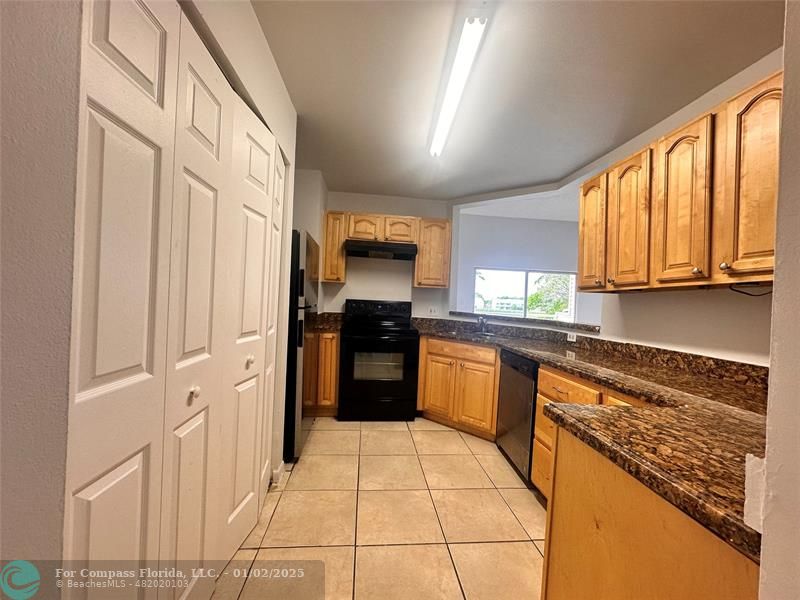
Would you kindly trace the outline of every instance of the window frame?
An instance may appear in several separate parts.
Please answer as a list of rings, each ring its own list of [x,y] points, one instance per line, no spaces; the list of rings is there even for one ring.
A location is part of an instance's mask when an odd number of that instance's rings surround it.
[[[480,267],[476,266],[473,270],[473,295],[472,310],[473,314],[484,314],[491,317],[510,318],[530,320],[538,320],[551,321],[555,323],[577,323],[577,295],[578,291],[577,282],[577,271],[566,271],[542,269],[525,269],[493,267]],[[505,315],[499,315],[491,313],[478,312],[475,306],[475,285],[478,271],[495,271],[523,273],[524,277],[523,316]],[[573,312],[571,321],[564,321],[556,319],[550,319],[538,317],[528,317],[528,308],[527,303],[529,287],[529,273],[568,275],[574,276],[575,280],[573,288],[572,301]]]

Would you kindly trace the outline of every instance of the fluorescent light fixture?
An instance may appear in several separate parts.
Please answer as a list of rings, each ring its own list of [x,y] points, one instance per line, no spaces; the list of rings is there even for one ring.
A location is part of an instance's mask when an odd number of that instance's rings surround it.
[[[487,22],[486,18],[469,17],[465,21],[461,33],[446,89],[441,105],[430,148],[430,155],[434,156],[440,156],[445,144],[476,56]]]

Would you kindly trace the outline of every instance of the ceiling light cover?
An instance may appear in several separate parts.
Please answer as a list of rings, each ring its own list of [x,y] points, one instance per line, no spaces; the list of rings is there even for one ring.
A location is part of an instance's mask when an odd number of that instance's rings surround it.
[[[465,19],[445,92],[440,109],[430,147],[430,154],[435,157],[440,156],[446,141],[461,99],[468,78],[475,60],[487,23],[487,18],[470,17]]]

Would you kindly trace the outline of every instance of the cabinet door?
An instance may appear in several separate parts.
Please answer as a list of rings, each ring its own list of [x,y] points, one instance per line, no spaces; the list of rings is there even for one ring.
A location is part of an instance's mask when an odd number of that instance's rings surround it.
[[[347,237],[351,239],[368,240],[382,240],[384,236],[384,217],[380,215],[364,214],[358,214],[354,213],[349,216],[348,234]]]
[[[465,361],[460,361],[458,365],[458,373],[457,392],[455,406],[455,420],[460,423],[490,432],[492,428],[494,401],[495,366]]]
[[[324,254],[323,275],[323,281],[341,282],[345,282],[345,264],[344,243],[347,225],[347,215],[343,212],[327,212],[326,218]]]
[[[583,183],[581,188],[579,212],[578,285],[579,289],[603,289],[605,285],[605,254],[607,177],[605,173]]]
[[[319,336],[319,377],[318,406],[337,406],[338,388],[339,348],[339,336],[335,333],[321,333]]]
[[[406,217],[386,216],[384,226],[385,240],[389,241],[413,243],[417,241],[417,235],[418,219],[411,217]]]
[[[782,75],[777,75],[731,100],[727,106],[727,143],[722,222],[720,245],[723,253],[716,268],[732,276],[749,273],[773,271],[774,266],[776,209],[778,188],[779,145],[782,95]]]
[[[450,419],[453,413],[456,373],[456,362],[452,358],[428,354],[426,363],[423,410]]]
[[[659,140],[657,154],[657,194],[654,205],[654,274],[657,282],[665,282],[708,278],[709,273],[710,241],[710,217],[712,117],[708,115]]]
[[[609,173],[608,189],[609,193],[607,223],[607,283],[611,286],[643,285],[648,283],[649,250],[650,178],[650,148],[615,166]]]
[[[532,445],[532,454],[531,481],[542,494],[545,498],[549,499],[551,494],[551,487],[553,464],[553,454],[551,450],[544,446],[538,438],[534,438]]]
[[[451,225],[449,220],[443,219],[421,219],[420,223],[418,249],[415,267],[415,287],[448,287],[450,270]]]
[[[316,333],[304,332],[303,357],[303,406],[316,406],[318,395],[319,367],[319,334]]]
[[[540,394],[537,394],[535,419],[534,424],[534,433],[536,438],[547,448],[552,449],[555,435],[555,425],[543,412],[545,406],[552,401]]]

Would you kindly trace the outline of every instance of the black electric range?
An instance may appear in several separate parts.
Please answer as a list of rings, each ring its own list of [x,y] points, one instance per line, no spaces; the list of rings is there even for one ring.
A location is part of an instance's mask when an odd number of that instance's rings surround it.
[[[341,334],[339,381],[338,416],[339,420],[414,420],[416,411],[419,353],[419,333],[411,324],[411,302],[397,302],[348,299],[346,303]]]

